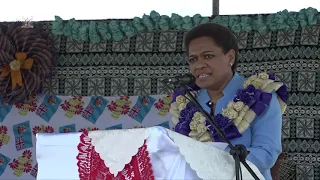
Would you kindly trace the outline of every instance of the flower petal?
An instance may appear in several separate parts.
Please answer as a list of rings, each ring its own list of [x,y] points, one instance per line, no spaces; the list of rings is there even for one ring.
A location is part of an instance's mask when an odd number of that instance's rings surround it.
[[[5,67],[3,70],[2,68],[2,73],[0,74],[0,78],[2,78],[8,76],[11,71],[10,66]]]
[[[24,69],[29,69],[29,71],[32,67],[34,61],[32,61],[34,60],[30,58],[26,60],[25,60],[21,68]]]
[[[27,53],[23,52],[18,52],[14,54],[16,55],[15,56],[16,60],[22,61],[26,59],[27,57]]]

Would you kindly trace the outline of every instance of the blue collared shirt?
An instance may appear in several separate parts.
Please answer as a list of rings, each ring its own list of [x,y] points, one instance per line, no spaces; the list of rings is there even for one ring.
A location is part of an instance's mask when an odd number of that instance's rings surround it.
[[[255,164],[262,174],[267,180],[272,179],[270,171],[271,168],[275,163],[278,157],[282,151],[281,141],[282,125],[282,115],[279,103],[277,99],[277,95],[274,93],[271,101],[268,107],[262,115],[258,117],[256,117],[249,127],[242,135],[242,137],[235,139],[231,140],[232,144],[242,144],[247,147],[250,152],[246,159]],[[233,100],[235,96],[238,89],[241,88],[245,80],[245,78],[235,73],[233,77],[223,91],[224,96],[218,101],[216,105],[215,114],[222,113],[223,108],[226,108],[228,103]],[[210,114],[210,108],[205,104],[211,100],[207,92],[207,89],[201,89],[198,95],[198,99],[202,107]],[[225,149],[228,151],[230,149]]]

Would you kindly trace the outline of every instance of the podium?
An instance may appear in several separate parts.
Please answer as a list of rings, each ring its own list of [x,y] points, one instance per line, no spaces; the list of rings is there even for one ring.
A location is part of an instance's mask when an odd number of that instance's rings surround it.
[[[161,127],[152,127],[149,128],[118,130],[95,131],[74,133],[58,134],[37,134],[36,148],[38,167],[37,180],[54,179],[107,180],[111,180],[115,179],[120,180],[124,179],[128,180],[177,179],[235,179],[234,160],[228,153],[224,151],[226,144],[222,143],[203,143]],[[249,172],[242,166],[243,179],[253,179]],[[260,172],[252,163],[248,163],[260,179],[264,179]]]

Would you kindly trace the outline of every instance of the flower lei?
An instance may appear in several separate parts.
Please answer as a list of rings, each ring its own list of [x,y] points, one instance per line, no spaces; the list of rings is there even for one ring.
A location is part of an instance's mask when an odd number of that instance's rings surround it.
[[[238,90],[235,97],[220,114],[215,115],[213,118],[216,123],[229,139],[233,139],[241,137],[243,132],[247,129],[256,116],[261,116],[268,106],[272,98],[272,93],[276,91],[281,108],[282,114],[285,111],[288,98],[288,94],[287,87],[281,82],[276,82],[274,75],[265,73],[255,73],[244,82],[243,87]],[[174,92],[173,99],[170,108],[170,112],[172,116],[171,120],[174,126],[174,130],[179,133],[203,142],[212,141],[222,141],[217,132],[210,124],[200,111],[189,99],[183,89],[179,89]],[[196,96],[198,91],[200,88],[194,85],[193,85],[188,88]]]

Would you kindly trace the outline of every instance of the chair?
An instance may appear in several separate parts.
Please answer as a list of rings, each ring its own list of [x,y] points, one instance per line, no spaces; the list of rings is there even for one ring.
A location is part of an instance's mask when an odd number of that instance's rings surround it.
[[[280,180],[280,167],[281,163],[284,159],[284,153],[282,152],[279,156],[275,164],[271,169],[271,173],[272,177],[273,180]]]
[[[289,180],[294,179],[295,175],[295,169],[294,165],[291,161],[287,160],[285,151],[284,153],[283,151],[279,156],[275,164],[271,169],[271,175],[273,180]],[[282,141],[282,146],[284,149],[283,144],[284,144]]]

